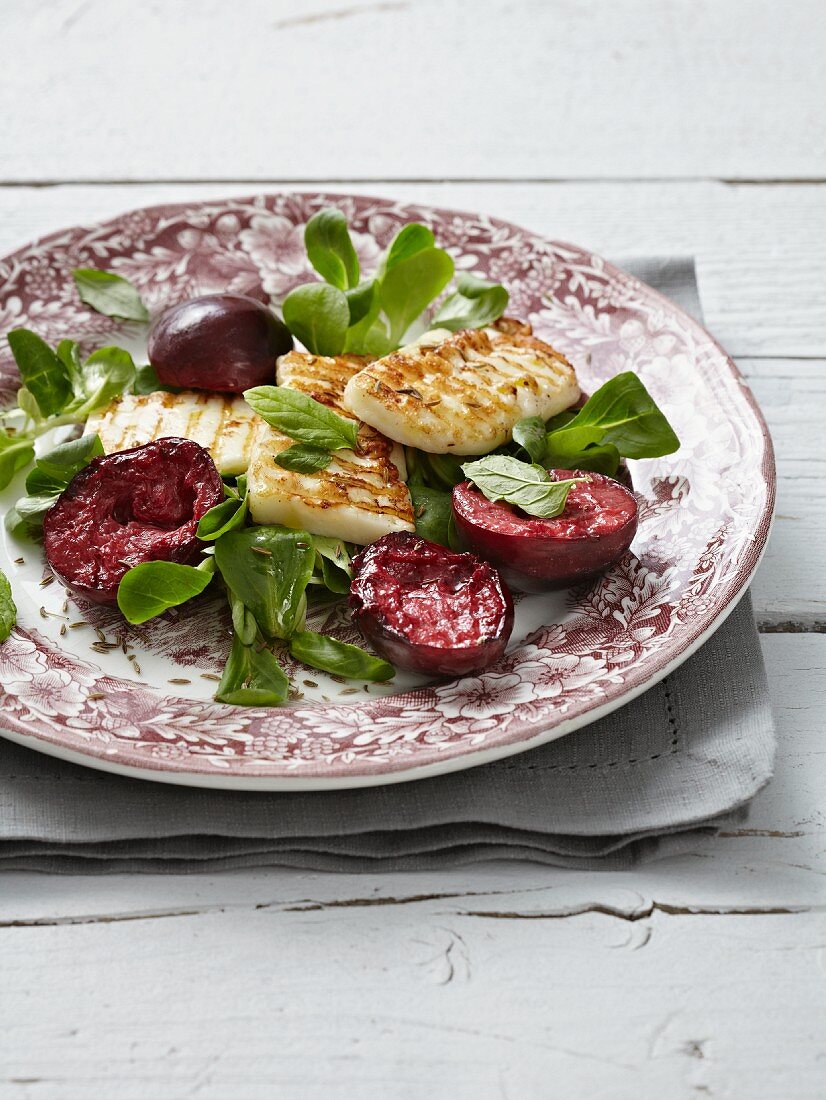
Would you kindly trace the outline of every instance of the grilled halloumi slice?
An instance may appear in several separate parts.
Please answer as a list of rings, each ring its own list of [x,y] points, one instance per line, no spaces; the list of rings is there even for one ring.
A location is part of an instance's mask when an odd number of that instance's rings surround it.
[[[516,421],[531,416],[551,417],[573,405],[581,394],[573,367],[553,348],[532,336],[529,326],[505,319],[497,327],[456,332],[437,330],[426,334],[414,343],[374,361],[352,377],[344,390],[344,406],[354,415],[395,441],[430,452],[469,455],[485,454],[508,441]]]
[[[246,471],[252,454],[254,438],[264,424],[242,398],[187,391],[175,394],[158,391],[147,395],[123,395],[88,419],[85,430],[89,434],[98,433],[106,454],[142,445],[159,438],[172,436],[193,440],[209,451],[220,472],[228,476],[235,476]]]
[[[251,517],[258,524],[279,524],[364,545],[393,531],[413,531],[415,527],[411,498],[405,482],[406,474],[403,450],[369,426],[360,425],[358,453],[346,449],[335,451],[328,468],[308,475],[284,469],[275,463],[274,458],[294,441],[268,426],[259,433],[248,472],[248,495]],[[292,351],[278,360],[277,383],[304,393],[350,419],[358,419],[342,407],[342,397],[347,381],[370,361],[356,356],[323,357]]]

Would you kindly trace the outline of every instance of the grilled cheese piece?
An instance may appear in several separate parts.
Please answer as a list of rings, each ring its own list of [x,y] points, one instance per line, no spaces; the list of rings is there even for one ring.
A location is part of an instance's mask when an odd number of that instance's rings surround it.
[[[415,527],[411,498],[405,482],[406,474],[403,449],[363,423],[359,431],[359,451],[337,450],[326,469],[308,474],[286,470],[276,464],[274,458],[295,441],[266,425],[256,439],[255,451],[248,472],[248,495],[251,517],[258,524],[279,524],[364,545],[393,531],[413,531]],[[346,382],[370,361],[356,356],[324,357],[290,351],[277,362],[277,383],[302,392],[350,419],[358,419],[344,408],[342,398]]]
[[[486,454],[509,440],[515,424],[522,418],[537,415],[546,420],[574,404],[581,395],[573,367],[554,349],[531,335],[530,327],[505,318],[496,327],[456,332],[438,330],[425,334],[419,340],[367,365],[346,383],[343,402],[348,411],[395,441],[429,452],[462,455]]]
[[[178,437],[193,440],[209,451],[219,471],[226,476],[235,476],[246,471],[252,454],[254,439],[263,423],[242,398],[190,391],[174,394],[159,391],[146,395],[124,395],[114,400],[108,407],[95,413],[88,419],[85,430],[89,434],[98,433],[106,454],[139,446],[163,437]]]

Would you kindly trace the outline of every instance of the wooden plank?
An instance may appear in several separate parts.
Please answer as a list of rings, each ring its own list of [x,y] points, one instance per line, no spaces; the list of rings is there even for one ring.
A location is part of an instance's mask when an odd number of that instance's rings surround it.
[[[5,933],[0,1014],[6,1048],[1,1086],[7,1099],[143,1100],[147,1097],[261,1100],[270,1097],[326,1100],[330,1095],[405,1100],[429,1094],[463,1100],[546,1096],[549,1080],[563,1086],[564,1095],[636,1100],[641,1096],[746,1096],[753,1100],[820,1100],[826,1088],[822,1021],[826,990],[819,964],[826,924],[823,914],[699,916],[658,912],[640,921],[597,912],[569,916],[505,914],[475,910],[472,903],[459,914],[413,907],[273,913],[253,910],[124,923],[14,929]]]
[[[100,923],[223,913],[228,916],[244,910],[267,910],[275,921],[295,911],[334,913],[343,908],[381,910],[402,907],[453,916],[467,909],[562,915],[605,907],[629,918],[666,909],[688,909],[709,914],[746,909],[755,913],[784,909],[818,908],[826,901],[822,879],[826,870],[826,820],[822,808],[822,792],[826,783],[826,758],[822,752],[822,731],[826,713],[826,635],[770,635],[762,638],[780,745],[774,780],[755,800],[748,822],[721,837],[699,841],[692,855],[640,866],[632,872],[572,872],[523,864],[501,863],[440,872],[371,875],[355,874],[334,875],[273,869],[216,875],[56,876],[9,873],[3,876],[3,895],[0,904],[0,958],[10,924],[49,925],[63,922]]]
[[[598,1],[530,0],[514,7],[500,0],[437,4],[423,0],[314,0],[298,7],[289,0],[247,0],[230,20],[222,0],[201,0],[195,20],[187,4],[135,6],[127,0],[56,0],[46,5],[11,5],[4,21],[4,64],[1,73],[3,175],[6,180],[197,178],[515,178],[626,177],[821,178],[826,176],[822,7],[818,0],[782,5],[742,0],[697,6],[694,0],[623,0],[608,5]]]
[[[815,226],[826,224],[826,186],[731,186],[720,183],[611,183],[541,185],[376,183],[370,185],[330,184],[328,190],[374,192],[410,201],[483,211],[556,239],[572,241],[612,257],[673,254],[697,256],[699,282],[708,326],[735,356],[822,356],[826,347],[826,313],[821,306],[826,292],[826,259]],[[252,193],[263,187],[250,182],[236,184],[29,188],[0,188],[0,255],[34,238],[67,225],[93,222],[141,205]],[[280,190],[285,184],[264,184],[263,190]],[[292,185],[293,189],[314,188],[310,183]]]
[[[821,423],[822,411],[826,406],[826,360],[737,360],[763,411],[773,437],[778,469],[778,491],[774,525],[764,557],[752,585],[756,618],[761,629],[826,629],[826,571],[823,566],[823,548],[826,543],[826,485],[823,478],[826,460]]]

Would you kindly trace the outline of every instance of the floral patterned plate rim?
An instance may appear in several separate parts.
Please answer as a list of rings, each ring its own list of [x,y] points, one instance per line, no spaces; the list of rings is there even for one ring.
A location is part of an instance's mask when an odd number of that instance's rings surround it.
[[[91,313],[76,297],[70,269],[86,265],[113,270],[135,282],[153,313],[184,297],[221,290],[269,295],[276,302],[309,276],[302,237],[305,221],[324,204],[341,207],[354,229],[357,249],[367,271],[401,224],[416,219],[431,226],[460,269],[482,273],[510,287],[512,315],[521,316],[572,360],[587,391],[621,370],[636,370],[670,418],[683,445],[675,456],[631,464],[640,506],[640,529],[629,554],[598,583],[566,593],[520,598],[511,646],[499,664],[477,676],[435,684],[400,675],[394,685],[347,685],[294,666],[295,697],[287,707],[270,710],[227,707],[210,698],[228,647],[227,619],[219,603],[207,599],[142,628],[128,628],[116,612],[78,603],[47,578],[39,549],[2,536],[0,566],[10,578],[19,608],[18,626],[0,650],[0,733],[32,748],[88,766],[171,783],[239,789],[286,790],[365,786],[413,779],[482,764],[562,736],[626,703],[676,669],[720,624],[742,595],[765,547],[774,504],[775,480],[772,444],[762,416],[734,364],[712,337],[671,301],[589,251],[548,240],[497,218],[364,196],[314,193],[280,193],[142,208],[100,224],[57,231],[0,261],[0,332],[28,325],[52,343],[69,336],[90,346],[117,342],[142,352],[144,330]],[[318,611],[312,626],[356,641],[345,610]],[[0,356],[0,400],[12,402],[17,375],[4,340]],[[22,491],[19,481],[0,496],[3,513]]]

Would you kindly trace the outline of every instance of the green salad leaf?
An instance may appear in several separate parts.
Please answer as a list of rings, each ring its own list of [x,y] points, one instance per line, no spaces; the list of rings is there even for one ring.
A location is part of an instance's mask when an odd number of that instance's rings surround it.
[[[355,548],[338,539],[313,535],[313,543],[316,553],[314,583],[321,582],[333,595],[345,595],[349,593],[352,576],[351,561]]]
[[[534,416],[521,419],[513,428],[512,437],[515,443],[527,452],[532,462],[537,463],[543,463],[546,450],[547,431],[546,424],[542,417]]]
[[[290,654],[296,659],[315,668],[346,678],[380,682],[391,679],[395,674],[395,669],[391,664],[368,653],[360,647],[339,641],[328,636],[308,631],[295,632],[290,640],[289,647]]]
[[[61,412],[71,400],[74,394],[72,383],[65,364],[51,348],[36,333],[24,328],[10,330],[7,338],[24,385],[36,403],[41,418],[49,417]]]
[[[284,300],[282,310],[285,323],[291,331],[312,354],[334,356],[341,354],[345,346],[347,331],[350,324],[350,308],[346,294],[337,287],[322,283],[315,283],[301,286],[292,291]]]
[[[478,328],[491,324],[503,315],[508,304],[509,294],[505,287],[488,281],[463,271],[456,280],[457,290],[447,297],[432,320],[432,328],[444,328],[453,331]]]
[[[227,533],[244,527],[248,513],[247,482],[246,475],[241,475],[237,478],[235,487],[225,484],[226,499],[212,508],[200,518],[196,532],[197,537],[204,541],[213,542]]]
[[[620,462],[620,451],[611,443],[590,444],[581,450],[570,452],[556,448],[550,435],[544,453],[543,464],[548,468],[581,470],[599,473],[612,477],[616,475]]]
[[[354,288],[345,292],[349,311],[349,324],[348,333],[370,313],[376,299],[377,287],[376,281],[371,279],[363,282]]]
[[[308,222],[305,228],[304,238],[308,257],[312,265],[327,283],[343,291],[355,288],[359,281],[359,260],[351,240],[345,215],[336,208],[325,208],[316,213]]]
[[[201,517],[196,530],[197,537],[204,541],[214,541],[231,531],[243,528],[245,524],[248,507],[246,498],[231,497],[212,508]]]
[[[98,409],[107,405],[116,397],[130,389],[135,379],[136,369],[130,353],[113,345],[98,350],[88,357],[81,369],[82,392],[78,395],[80,403],[76,410],[78,418],[84,418]]]
[[[18,472],[28,466],[34,458],[34,446],[31,438],[28,434],[12,435],[0,428],[0,490],[6,488]]]
[[[488,500],[495,501],[501,500],[513,505],[530,515],[545,518],[553,518],[563,512],[571,486],[584,479],[571,479],[560,481],[552,481],[547,471],[537,464],[527,463],[509,456],[492,454],[476,461],[464,464],[463,469],[468,479],[472,481]]]
[[[148,322],[149,314],[137,290],[128,280],[112,273],[95,269],[79,268],[72,272],[81,300],[97,312],[110,317],[141,322]]]
[[[423,538],[447,547],[452,547],[455,543],[455,536],[453,532],[452,499],[450,492],[417,484],[410,484],[409,488],[412,500],[416,533]]]
[[[636,459],[660,457],[674,452],[679,448],[679,441],[671,426],[637,375],[623,371],[599,388],[573,418],[549,435],[548,447],[556,453],[575,454],[594,444],[612,444],[622,457]]]
[[[253,615],[262,634],[268,639],[288,639],[295,630],[302,628],[306,607],[306,588],[313,574],[315,555],[312,539],[306,532],[275,526],[260,526],[227,533],[215,542],[215,559],[217,567],[229,589]]]
[[[0,570],[0,643],[5,642],[9,636],[16,622],[17,609],[13,598],[10,584],[4,573]]]
[[[283,302],[283,318],[293,334],[314,354],[337,355],[344,351],[355,354],[381,356],[395,349],[415,331],[430,328],[423,314],[446,288],[455,270],[451,255],[437,246],[432,230],[418,222],[403,226],[384,251],[372,278],[361,278],[360,266],[343,213],[335,208],[327,208],[312,216],[305,229],[305,243],[310,262],[326,283],[308,283],[293,290]],[[497,319],[507,306],[508,294],[504,288],[468,274],[460,274],[455,292],[448,296],[437,316],[441,328],[481,327]]]
[[[297,442],[330,451],[347,448],[355,450],[357,446],[358,422],[340,416],[332,410],[307,395],[285,387],[261,386],[245,391],[244,397],[253,410],[269,424]]]
[[[279,466],[287,470],[302,473],[314,473],[326,468],[332,460],[332,452],[323,448],[301,443],[297,443],[292,446],[278,453],[274,458],[274,462]]]
[[[405,455],[408,473],[408,483],[419,483],[429,487],[450,490],[465,479],[460,459],[453,454],[431,454],[406,446]]]
[[[386,331],[388,343],[387,351],[397,348],[408,329],[433,300],[444,290],[453,275],[454,263],[448,253],[434,246],[423,249],[387,265],[387,269],[379,285],[378,299],[381,310],[387,320]]]
[[[26,495],[18,499],[14,507],[7,512],[5,520],[6,529],[17,537],[37,535],[45,513],[49,510],[77,473],[87,466],[92,459],[104,453],[102,444],[97,434],[90,434],[61,444],[45,455],[37,459],[25,481]]]
[[[290,685],[274,654],[255,641],[245,645],[240,636],[236,633],[215,697],[219,701],[227,704],[245,706],[278,706],[287,699]]]
[[[195,567],[167,561],[153,561],[140,564],[129,570],[120,581],[117,598],[118,606],[129,623],[136,625],[141,624],[180,604],[184,603],[204,591],[211,581],[212,575],[209,571]]]

